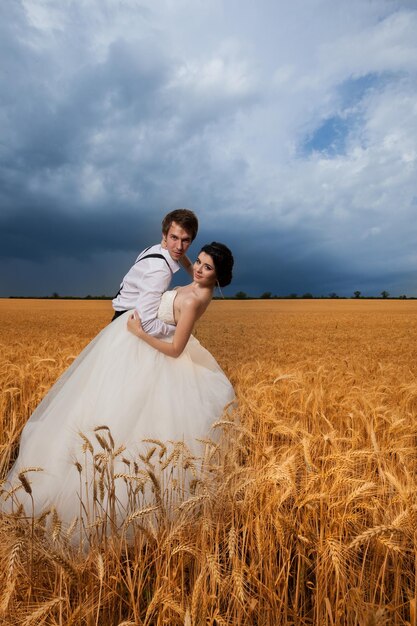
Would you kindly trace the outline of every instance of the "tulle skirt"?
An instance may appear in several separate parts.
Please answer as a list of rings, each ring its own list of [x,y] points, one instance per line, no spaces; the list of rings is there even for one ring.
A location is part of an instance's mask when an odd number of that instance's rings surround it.
[[[155,467],[153,459],[158,458],[158,467],[170,459],[165,443],[171,442],[171,456],[188,456],[191,464],[202,453],[202,443],[198,440],[209,436],[211,424],[220,418],[224,410],[235,398],[232,386],[212,355],[192,335],[182,355],[176,359],[164,355],[129,333],[126,327],[127,313],[110,324],[88,345],[56,383],[31,416],[23,430],[18,457],[7,478],[5,490],[17,488],[2,505],[3,510],[11,512],[23,505],[25,514],[38,516],[51,506],[64,523],[69,524],[77,517],[91,520],[91,507],[97,507],[109,515],[109,489],[111,493],[111,515],[119,521],[136,506],[135,496],[146,482],[156,491],[148,477]],[[142,440],[153,440],[146,444]]]

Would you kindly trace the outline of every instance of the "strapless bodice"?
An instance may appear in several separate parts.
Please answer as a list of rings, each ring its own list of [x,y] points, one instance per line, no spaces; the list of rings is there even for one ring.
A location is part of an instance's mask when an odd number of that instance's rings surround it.
[[[159,307],[157,315],[158,319],[168,324],[175,324],[174,313],[174,307],[173,309],[174,300],[177,294],[177,290],[170,290],[163,293]]]

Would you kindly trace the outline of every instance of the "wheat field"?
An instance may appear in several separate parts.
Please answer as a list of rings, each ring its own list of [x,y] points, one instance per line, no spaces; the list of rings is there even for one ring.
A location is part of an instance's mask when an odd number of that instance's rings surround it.
[[[208,443],[204,469],[199,475],[186,455],[169,452],[162,441],[149,444],[141,462],[151,498],[129,515],[130,540],[124,527],[103,534],[93,523],[89,550],[71,541],[71,529],[64,529],[54,509],[40,519],[0,516],[0,621],[1,625],[96,626],[309,625],[417,625],[416,545],[417,541],[416,451],[417,437],[417,302],[352,300],[266,301],[214,301],[196,329],[196,336],[214,355],[236,388],[237,404],[215,427],[217,439]],[[111,318],[110,302],[96,301],[0,300],[0,421],[0,471],[3,479],[15,455],[21,429],[41,398],[78,353]],[[194,492],[181,500],[177,481],[187,479],[187,472],[192,474]],[[103,435],[101,460],[119,453]],[[108,473],[103,488],[111,491],[115,477]]]

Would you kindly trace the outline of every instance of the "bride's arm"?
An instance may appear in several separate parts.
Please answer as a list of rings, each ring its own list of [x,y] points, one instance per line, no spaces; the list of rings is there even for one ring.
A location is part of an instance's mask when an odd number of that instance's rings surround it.
[[[166,342],[147,334],[142,328],[139,317],[136,311],[129,317],[127,324],[128,330],[157,350],[168,356],[176,358],[182,353],[190,337],[195,322],[199,313],[199,305],[193,300],[182,302],[181,313],[172,341],[173,342]]]

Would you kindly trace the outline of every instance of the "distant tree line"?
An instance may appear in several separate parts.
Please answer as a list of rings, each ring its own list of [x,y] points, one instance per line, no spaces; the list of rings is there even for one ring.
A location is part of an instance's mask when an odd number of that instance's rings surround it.
[[[414,296],[408,296],[404,294],[397,296],[390,296],[389,292],[385,290],[381,291],[379,296],[370,296],[362,295],[361,291],[357,290],[350,296],[340,296],[335,292],[331,292],[327,295],[314,295],[308,292],[302,294],[292,293],[285,295],[273,295],[271,291],[265,291],[259,296],[253,296],[244,291],[239,291],[233,296],[224,296],[226,297],[215,296],[215,299],[235,299],[239,300],[254,299],[263,299],[267,300],[272,299],[345,299],[349,298],[356,299],[397,299],[404,300],[408,299],[413,300],[417,298]],[[80,296],[61,296],[58,292],[54,292],[50,295],[46,296],[9,296],[10,299],[45,299],[90,300],[112,300],[114,296],[101,295],[97,296],[92,295]]]
[[[390,293],[385,290],[381,291],[379,296],[370,296],[362,295],[361,291],[357,290],[353,292],[352,296],[340,296],[335,292],[331,292],[327,295],[313,295],[312,293],[308,292],[302,294],[292,293],[285,295],[274,295],[269,291],[264,292],[259,296],[252,296],[244,291],[239,291],[235,294],[234,299],[242,300],[247,299],[345,299],[349,298],[358,299],[390,299]],[[398,296],[391,296],[391,299],[399,299],[403,300],[408,299],[416,299],[416,296],[408,296],[403,294]]]
[[[85,296],[75,296],[61,295],[54,291],[51,295],[43,296],[9,296],[8,299],[52,299],[75,300],[87,300],[85,299],[92,300],[112,300],[115,296],[110,296],[104,295],[94,296],[89,294]]]

